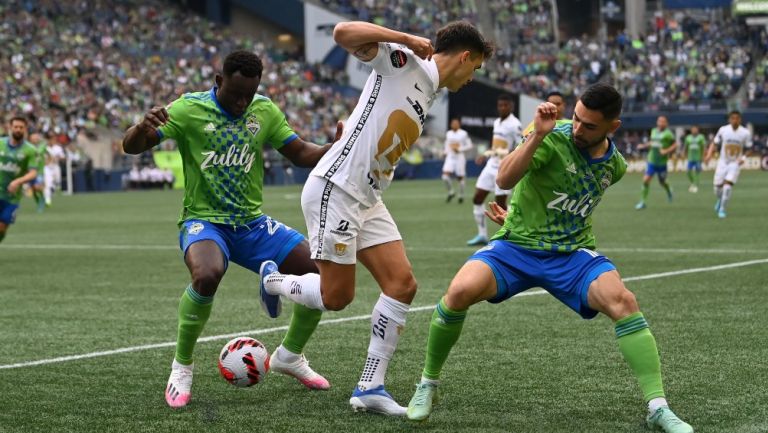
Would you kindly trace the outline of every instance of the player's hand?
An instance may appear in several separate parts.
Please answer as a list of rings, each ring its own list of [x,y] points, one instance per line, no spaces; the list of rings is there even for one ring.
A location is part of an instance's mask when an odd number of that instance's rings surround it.
[[[10,182],[7,188],[8,193],[12,195],[16,194],[20,186],[20,182],[19,184],[16,180]]]
[[[334,141],[334,143],[340,140],[341,136],[343,135],[343,129],[344,125],[342,121],[337,121],[336,130]]]
[[[552,131],[556,125],[557,115],[557,107],[553,104],[548,102],[544,102],[537,107],[536,113],[534,119],[534,131],[538,136],[542,137]]]
[[[138,126],[142,130],[148,133],[152,133],[156,132],[158,128],[165,124],[169,121],[170,117],[165,107],[154,107],[148,111]]]
[[[486,159],[485,156],[481,155],[478,155],[475,160],[475,162],[477,165],[481,165],[485,163]]]
[[[412,35],[410,35],[405,44],[405,45],[413,51],[416,55],[422,59],[430,60],[434,51],[431,40],[426,38]]]
[[[499,225],[503,225],[508,213],[508,212],[495,202],[490,202],[487,210],[485,210],[485,215],[494,222]]]

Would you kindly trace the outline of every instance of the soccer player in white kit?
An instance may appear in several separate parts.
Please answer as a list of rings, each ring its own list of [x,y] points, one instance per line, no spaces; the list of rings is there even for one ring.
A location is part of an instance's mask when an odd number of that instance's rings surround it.
[[[382,200],[382,192],[390,185],[398,160],[421,135],[426,116],[440,88],[457,91],[472,80],[473,74],[493,52],[493,47],[470,23],[459,21],[448,24],[437,32],[435,45],[428,39],[399,32],[366,22],[341,22],[334,27],[334,40],[342,47],[373,69],[356,107],[347,121],[343,135],[321,159],[306,181],[301,198],[312,256],[319,269],[319,274],[292,275],[280,274],[273,262],[262,265],[261,297],[264,305],[274,305],[284,296],[298,303],[317,310],[342,310],[353,300],[355,292],[355,264],[358,259],[370,272],[383,291],[371,313],[371,331],[367,357],[360,379],[349,401],[353,409],[402,416],[406,411],[384,389],[384,376],[404,327],[408,310],[416,291],[417,285],[398,229]]]
[[[490,149],[483,155],[489,159],[477,180],[475,192],[473,199],[473,214],[478,230],[478,234],[466,243],[470,246],[487,244],[488,240],[484,207],[484,202],[490,191],[495,191],[495,202],[505,210],[510,191],[499,188],[496,184],[496,179],[501,159],[514,149],[520,141],[522,134],[522,125],[518,118],[512,114],[513,107],[512,96],[508,94],[500,94],[497,99],[497,109],[499,116],[494,122],[492,143]],[[479,156],[478,160],[483,159]]]
[[[456,194],[453,188],[452,177],[457,178],[458,188],[458,204],[463,203],[464,197],[466,169],[466,158],[465,153],[473,148],[473,144],[467,132],[461,128],[460,120],[457,118],[451,119],[450,128],[446,133],[445,148],[445,159],[442,170],[442,179],[445,183],[448,190],[446,202],[450,202]]]
[[[44,167],[44,197],[46,206],[50,206],[52,202],[52,197],[54,192],[61,187],[62,177],[60,165],[60,161],[65,160],[66,159],[66,155],[61,145],[60,145],[49,140],[47,150],[46,163]]]
[[[741,112],[732,110],[729,114],[729,124],[721,127],[718,131],[708,149],[705,158],[705,164],[709,162],[715,150],[716,145],[720,147],[718,163],[714,177],[714,191],[717,198],[715,209],[719,218],[725,218],[727,205],[731,198],[733,187],[738,179],[741,166],[745,161],[744,150],[752,146],[752,137],[750,131],[741,124]]]

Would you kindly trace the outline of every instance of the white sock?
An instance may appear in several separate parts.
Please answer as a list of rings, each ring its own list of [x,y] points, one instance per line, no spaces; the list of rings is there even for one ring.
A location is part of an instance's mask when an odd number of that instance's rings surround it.
[[[458,181],[458,186],[459,194],[458,192],[459,197],[463,198],[464,197],[465,185],[465,181],[464,179],[460,179],[462,180]]]
[[[275,273],[268,275],[265,281],[265,288],[268,293],[274,295],[281,295],[295,302],[316,310],[326,311],[322,298],[320,287],[320,278],[319,274],[311,273],[300,276],[294,275]]]
[[[665,398],[661,397],[660,397],[652,399],[648,403],[648,408],[650,413],[652,414],[656,412],[659,408],[664,407],[668,407],[668,404]]]
[[[449,194],[453,194],[453,188],[452,184],[451,177],[448,175],[443,174],[441,178],[445,184],[447,188]]]
[[[484,238],[487,238],[487,232],[485,222],[485,217],[483,205],[473,205],[473,213],[475,221],[477,225],[478,231],[478,235]]]
[[[722,199],[723,190],[723,186],[714,186],[714,192],[718,200]]]
[[[423,383],[435,385],[439,385],[440,381],[438,380],[429,379],[423,376],[421,378],[421,383]]]
[[[731,197],[732,193],[732,185],[728,184],[725,184],[722,189],[722,197],[720,207],[721,211],[725,211],[727,205]]]
[[[47,185],[46,185],[43,190],[45,203],[47,204],[51,204],[52,196],[52,188]]]
[[[373,310],[371,317],[372,332],[368,349],[367,359],[358,384],[360,390],[372,389],[384,384],[384,379],[388,365],[397,346],[400,335],[404,328],[409,305],[398,301],[385,295],[381,294]]]
[[[287,349],[281,344],[275,351],[274,353],[277,357],[279,359],[284,362],[289,363],[294,362],[299,359],[300,355],[292,352]]]

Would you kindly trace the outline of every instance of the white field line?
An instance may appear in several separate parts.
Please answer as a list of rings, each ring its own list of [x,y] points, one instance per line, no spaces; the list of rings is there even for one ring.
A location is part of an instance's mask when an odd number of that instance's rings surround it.
[[[176,342],[169,342],[150,344],[88,353],[9,364],[0,365],[0,370],[26,367],[79,360],[145,350],[175,346]],[[745,261],[707,267],[694,268],[623,278],[624,282],[636,281],[696,273],[706,272],[768,263],[768,258],[755,260]],[[281,326],[277,327],[249,330],[235,333],[210,336],[200,338],[197,342],[205,342],[230,339],[242,335],[258,335],[288,330],[288,326]],[[335,319],[322,320],[319,324],[323,325],[370,319],[370,315],[360,315]],[[534,296],[548,293],[543,290],[534,290],[521,293],[514,297]],[[411,312],[416,312],[434,309],[434,304],[409,308]]]
[[[142,245],[120,244],[3,244],[1,249],[40,250],[136,250],[140,251],[151,250],[179,250],[177,245]],[[719,248],[677,248],[610,247],[606,248],[599,248],[597,252],[606,253],[660,253],[683,254],[763,254],[768,253],[768,249],[741,249]],[[465,252],[468,256],[474,252],[476,248],[468,247],[407,247],[407,251],[416,251]]]

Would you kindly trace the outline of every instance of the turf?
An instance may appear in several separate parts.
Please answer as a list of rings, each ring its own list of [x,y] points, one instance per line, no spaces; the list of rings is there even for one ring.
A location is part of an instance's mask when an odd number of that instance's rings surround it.
[[[156,432],[309,431],[436,432],[448,431],[583,432],[644,432],[644,406],[638,387],[618,352],[610,323],[604,316],[586,322],[548,295],[523,297],[498,305],[480,304],[471,310],[462,335],[444,370],[440,404],[428,424],[414,425],[402,420],[351,412],[347,402],[363,364],[369,333],[367,319],[321,325],[306,351],[312,365],[334,384],[329,392],[310,392],[291,379],[276,374],[251,389],[235,389],[220,378],[214,364],[226,337],[197,345],[193,401],[189,407],[175,412],[166,407],[162,396],[174,348],[169,346],[106,356],[0,370],[0,432]],[[26,200],[0,249],[0,366],[175,340],[177,302],[189,278],[180,256],[176,223],[182,194],[167,191],[59,196],[44,214],[36,214],[31,200]],[[675,410],[700,432],[756,433],[768,431],[768,331],[764,323],[768,302],[765,292],[768,262],[735,268],[630,281],[659,344],[668,396]],[[647,210],[632,209],[640,193],[640,175],[630,175],[610,190],[594,216],[599,247],[614,261],[624,278],[768,258],[766,172],[743,172],[725,221],[717,219],[712,209],[711,174],[704,176],[699,194],[689,194],[683,173],[670,175],[677,194],[670,205],[658,185],[653,184]],[[470,202],[445,204],[443,186],[437,181],[396,182],[384,197],[403,235],[420,287],[414,306],[433,306],[467,256],[474,251],[463,243],[475,234]],[[232,265],[221,285],[204,337],[287,325],[289,314],[272,321],[258,308],[256,275]],[[387,388],[403,405],[409,400],[422,367],[430,310],[410,313],[407,330],[389,370]],[[304,226],[299,206],[300,186],[266,188],[265,212],[302,231]],[[343,312],[325,314],[327,320],[368,314],[379,293],[368,273],[360,268],[356,300]],[[271,349],[278,345],[284,331],[253,334]]]

